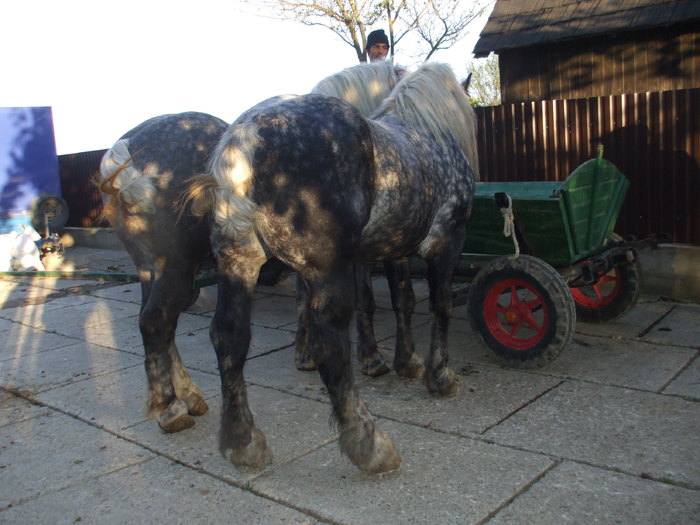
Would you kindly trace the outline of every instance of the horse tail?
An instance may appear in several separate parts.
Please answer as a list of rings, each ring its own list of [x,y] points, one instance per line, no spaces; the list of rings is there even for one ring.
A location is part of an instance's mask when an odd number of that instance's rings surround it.
[[[203,217],[208,214],[213,210],[215,204],[217,184],[215,179],[211,175],[203,174],[192,176],[187,182],[187,187],[180,198],[176,208],[178,211],[178,220],[180,219],[187,205],[189,204],[191,214],[196,217]]]
[[[154,200],[157,190],[154,180],[157,176],[156,174],[145,174],[133,165],[133,156],[128,150],[129,139],[120,139],[103,156],[100,167],[100,177],[98,184],[100,191],[111,197],[106,206],[114,209],[109,211],[116,211],[117,206],[122,204],[130,208],[132,213],[152,213],[155,207]]]
[[[223,136],[216,147],[209,166],[209,171],[216,181],[216,196],[213,206],[213,218],[223,236],[230,239],[239,240],[246,236],[252,231],[256,217],[257,206],[248,195],[252,185],[253,173],[253,157],[260,140],[257,131],[257,127],[253,122],[248,121],[230,127]]]

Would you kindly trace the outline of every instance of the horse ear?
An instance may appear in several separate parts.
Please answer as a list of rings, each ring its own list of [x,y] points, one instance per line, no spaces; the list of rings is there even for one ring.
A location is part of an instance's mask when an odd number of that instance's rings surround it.
[[[463,90],[464,88],[465,93],[468,93],[468,90],[472,76],[472,73],[470,72],[465,80],[463,80],[462,84]]]

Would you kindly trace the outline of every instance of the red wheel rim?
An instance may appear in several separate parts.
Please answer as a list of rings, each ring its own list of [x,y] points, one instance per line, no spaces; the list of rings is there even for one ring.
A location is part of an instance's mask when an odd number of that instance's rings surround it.
[[[541,294],[535,287],[524,281],[516,279],[508,279],[497,282],[489,290],[484,301],[484,314],[485,322],[491,334],[500,344],[515,350],[526,350],[531,348],[544,338],[550,325],[550,320],[547,306]]]
[[[601,277],[595,284],[581,287],[571,288],[572,296],[575,302],[582,306],[590,308],[600,308],[612,302],[617,296],[620,290],[621,284],[621,276],[618,268],[613,268],[611,271]]]

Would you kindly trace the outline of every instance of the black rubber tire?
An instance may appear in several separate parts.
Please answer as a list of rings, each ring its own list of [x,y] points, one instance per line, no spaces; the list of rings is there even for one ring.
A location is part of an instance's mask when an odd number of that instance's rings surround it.
[[[590,323],[605,323],[621,317],[637,304],[641,290],[642,278],[642,272],[640,262],[636,258],[634,261],[614,268],[608,275],[612,275],[614,280],[619,281],[619,288],[612,292],[614,296],[603,296],[600,301],[594,301],[592,298],[596,290],[592,287],[582,287],[577,290],[572,289],[572,295],[575,303],[578,319]],[[592,297],[590,301],[583,299],[580,294]],[[607,291],[599,288],[597,292],[603,294]]]
[[[41,234],[45,233],[45,223],[44,216],[48,214],[48,227],[52,231],[62,228],[67,224],[69,216],[69,210],[67,204],[64,199],[56,195],[44,194],[36,198],[32,203],[30,210],[30,215],[33,227]]]
[[[531,368],[542,367],[555,359],[570,342],[576,326],[576,313],[574,303],[568,287],[558,272],[544,261],[528,255],[521,255],[517,257],[503,256],[490,262],[481,269],[472,283],[467,302],[470,324],[486,344],[493,350],[498,361],[505,366],[519,368]],[[519,333],[534,334],[530,337],[517,338]],[[518,311],[530,317],[519,319]]]

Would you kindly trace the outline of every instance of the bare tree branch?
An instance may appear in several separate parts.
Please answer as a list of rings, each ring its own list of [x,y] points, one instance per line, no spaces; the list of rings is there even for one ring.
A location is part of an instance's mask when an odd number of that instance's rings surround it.
[[[422,45],[418,55],[422,61],[427,60],[438,51],[449,48],[463,36],[466,28],[472,21],[483,13],[485,6],[491,4],[494,0],[477,0],[469,3],[469,8],[464,7],[467,2],[455,0],[252,0],[238,0],[264,16],[287,20],[292,19],[309,26],[321,26],[330,29],[344,42],[353,47],[360,62],[368,60],[365,51],[368,27],[384,22],[388,28],[391,54],[395,54],[399,43],[409,34],[416,34]]]

